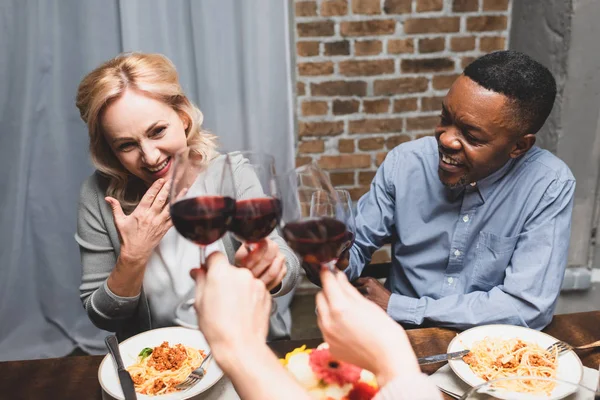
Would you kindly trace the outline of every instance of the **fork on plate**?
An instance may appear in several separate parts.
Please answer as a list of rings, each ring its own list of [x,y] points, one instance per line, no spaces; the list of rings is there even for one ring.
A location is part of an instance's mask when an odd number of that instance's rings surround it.
[[[192,371],[188,377],[184,381],[174,387],[177,389],[180,390],[186,390],[188,389],[203,379],[206,374],[207,369],[209,360],[212,359],[212,352],[213,351],[209,350],[199,367]]]
[[[559,355],[565,352],[573,350],[581,350],[588,349],[596,347],[600,347],[600,340],[586,345],[578,346],[572,346],[567,343],[563,341],[559,341],[549,346],[545,351],[553,351],[555,347],[558,349],[558,353]]]

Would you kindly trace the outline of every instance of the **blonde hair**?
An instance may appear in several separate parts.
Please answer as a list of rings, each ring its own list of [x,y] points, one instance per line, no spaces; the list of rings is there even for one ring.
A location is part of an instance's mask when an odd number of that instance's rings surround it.
[[[118,200],[126,212],[134,209],[145,190],[143,182],[128,172],[119,161],[105,138],[101,122],[102,114],[109,104],[124,94],[127,89],[134,89],[150,96],[170,106],[183,118],[187,119],[188,126],[185,131],[188,147],[192,148],[204,161],[212,158],[216,148],[216,137],[202,129],[203,115],[199,109],[189,101],[181,88],[175,66],[168,58],[160,54],[132,53],[124,53],[104,63],[85,76],[79,85],[76,101],[82,119],[87,124],[90,140],[90,153],[92,161],[97,170],[108,178],[108,186],[106,194]]]

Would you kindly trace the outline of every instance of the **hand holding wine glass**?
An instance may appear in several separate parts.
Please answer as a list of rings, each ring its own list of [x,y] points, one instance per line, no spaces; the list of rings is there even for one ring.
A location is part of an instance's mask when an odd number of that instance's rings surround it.
[[[243,165],[250,172],[247,179],[257,179],[252,186],[255,190],[246,197],[237,199],[235,216],[231,225],[231,230],[235,237],[252,249],[254,245],[265,238],[278,226],[282,212],[281,202],[279,198],[275,178],[275,162],[274,157],[265,153],[245,151],[240,153],[247,162]]]
[[[328,195],[326,191],[320,190],[314,192],[312,196],[310,214],[312,218],[323,217],[336,218],[336,213],[342,215],[346,225],[346,239],[340,254],[335,263],[335,267],[340,270],[345,270],[349,263],[349,252],[354,242],[355,232],[355,223],[351,197],[348,191],[341,189],[335,189],[339,202],[338,204],[337,199],[333,199]],[[305,260],[303,266],[309,280],[316,285],[321,286],[320,274],[321,264],[313,263]],[[336,211],[336,207],[341,207],[342,211]]]
[[[206,247],[220,239],[229,229],[234,217],[236,205],[235,198],[235,187],[229,155],[220,155],[210,160],[205,160],[190,147],[176,155],[173,170],[173,176],[171,188],[171,204],[170,211],[173,224],[182,236],[199,246],[199,266],[204,265],[206,256]],[[189,321],[195,318],[192,308],[194,291],[192,290],[187,297],[176,309],[176,317],[180,320]]]
[[[285,239],[293,250],[300,256],[303,262],[303,267],[310,265],[326,266],[333,270],[339,256],[348,244],[349,238],[348,231],[351,215],[342,205],[339,197],[325,173],[314,164],[308,164],[282,176],[281,181],[284,186],[282,191],[283,205],[283,219],[285,224],[282,230]]]
[[[319,327],[325,340],[329,344],[331,353],[340,359],[369,370],[376,375],[380,385],[383,386],[396,376],[415,374],[420,372],[417,360],[404,329],[377,306],[363,297],[349,282],[344,273],[334,274],[323,268],[320,272],[323,290],[317,294],[316,303],[319,312],[317,314]]]
[[[243,191],[243,197],[236,199],[236,212],[230,228],[235,238],[244,244],[236,253],[236,264],[249,269],[257,279],[263,281],[269,290],[273,289],[281,282],[287,271],[285,264],[285,258],[274,241],[268,239],[268,235],[277,227],[281,218],[282,209],[275,177],[275,161],[273,156],[260,152],[244,151],[239,153],[244,159],[242,166],[244,179],[249,181],[244,183],[249,189]]]

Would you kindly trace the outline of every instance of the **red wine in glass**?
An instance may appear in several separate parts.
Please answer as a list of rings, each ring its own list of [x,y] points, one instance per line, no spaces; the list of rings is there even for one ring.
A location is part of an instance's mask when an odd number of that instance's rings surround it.
[[[187,147],[176,154],[171,174],[170,213],[174,226],[181,236],[198,246],[198,266],[204,266],[206,259],[206,247],[211,244],[217,242],[228,230],[235,214],[236,196],[236,188],[231,161],[229,154],[214,154],[214,157],[208,158],[194,147]],[[196,316],[193,307],[197,287],[192,287],[175,308],[174,322],[180,325],[191,327],[197,326]]]
[[[238,200],[236,204],[236,209],[230,229],[237,237],[248,243],[255,243],[266,237],[278,226],[282,213],[282,206],[280,200],[272,197],[266,197],[264,198],[257,198]]]
[[[170,210],[173,223],[179,233],[187,239],[199,245],[204,246],[211,244],[223,236],[230,227],[236,211],[236,201],[230,197],[222,196],[200,196],[186,199],[173,203]]]
[[[342,250],[336,262],[336,267],[340,270],[344,270],[348,267],[349,263],[349,253],[351,249],[354,242],[354,235],[351,231],[346,231],[346,238],[345,242],[342,247]],[[301,266],[305,271],[309,280],[318,286],[322,286],[321,282],[320,277],[321,264],[317,262],[309,262],[303,258]]]
[[[258,242],[264,239],[278,226],[282,216],[282,203],[280,199],[278,187],[276,179],[275,160],[272,155],[257,151],[243,151],[239,153],[243,158],[240,168],[244,173],[246,183],[250,184],[252,188],[245,192],[243,196],[237,199],[236,212],[230,229],[234,236],[247,247],[248,251],[252,252]]]
[[[292,249],[307,263],[323,265],[336,261],[343,248],[348,242],[348,238],[346,225],[339,220],[327,217],[321,217],[289,222],[283,227],[282,232],[285,239]]]

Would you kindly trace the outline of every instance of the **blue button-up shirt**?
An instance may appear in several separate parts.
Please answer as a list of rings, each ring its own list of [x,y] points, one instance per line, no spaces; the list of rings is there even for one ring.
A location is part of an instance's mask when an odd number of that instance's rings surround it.
[[[567,166],[550,152],[534,147],[518,159],[514,159],[488,177],[459,189],[448,189],[438,178],[438,150],[435,138],[427,137],[398,146],[389,153],[377,172],[369,191],[358,202],[356,217],[356,236],[347,273],[350,279],[357,278],[375,250],[388,242],[392,242],[392,269],[385,285],[392,293],[388,306],[388,314],[396,321],[418,325],[426,321],[439,325],[462,329],[482,324],[503,323],[543,329],[551,320],[564,275],[567,260],[575,179]]]

